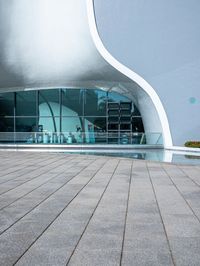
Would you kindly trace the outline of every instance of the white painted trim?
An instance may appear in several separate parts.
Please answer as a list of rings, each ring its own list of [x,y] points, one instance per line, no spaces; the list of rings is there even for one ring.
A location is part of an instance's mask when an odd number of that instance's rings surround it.
[[[164,147],[168,150],[177,151],[184,152],[188,152],[199,153],[200,155],[200,148],[194,148],[186,147],[178,146],[175,146],[171,147]]]
[[[94,4],[93,0],[86,0],[87,2],[87,7],[89,26],[92,37],[92,38],[97,49],[101,56],[113,67],[124,75],[132,80],[140,86],[150,97],[157,111],[161,124],[163,132],[163,135],[164,147],[172,147],[172,139],[167,116],[163,106],[159,97],[155,91],[148,82],[147,82],[140,76],[119,62],[107,51],[102,42],[98,33],[95,16],[94,5]]]

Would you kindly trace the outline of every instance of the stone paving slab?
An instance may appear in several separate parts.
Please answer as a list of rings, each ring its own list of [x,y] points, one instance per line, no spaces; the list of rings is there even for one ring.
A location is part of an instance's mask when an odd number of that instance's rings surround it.
[[[176,164],[149,162],[144,161],[100,156],[57,153],[21,152],[0,151],[0,265],[4,266],[17,265],[53,266],[60,265],[88,266],[131,265],[174,265],[179,266],[200,265],[200,167]]]

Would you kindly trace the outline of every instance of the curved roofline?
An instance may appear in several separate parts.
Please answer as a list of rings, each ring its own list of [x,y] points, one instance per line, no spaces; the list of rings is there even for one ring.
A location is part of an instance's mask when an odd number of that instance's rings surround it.
[[[87,2],[87,10],[89,26],[92,38],[96,47],[96,48],[102,57],[112,66],[117,70],[130,79],[136,83],[148,94],[152,101],[155,107],[158,114],[163,131],[163,135],[164,145],[165,148],[169,148],[173,146],[171,134],[168,119],[165,111],[161,101],[159,97],[151,85],[139,75],[122,64],[111,55],[107,50],[102,42],[97,29],[97,28],[94,5],[94,0],[86,0]]]

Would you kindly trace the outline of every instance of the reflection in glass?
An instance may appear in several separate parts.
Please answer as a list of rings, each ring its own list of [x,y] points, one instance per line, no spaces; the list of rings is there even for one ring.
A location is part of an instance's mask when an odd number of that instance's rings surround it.
[[[41,116],[39,117],[38,128],[42,130],[39,131],[43,132],[47,131],[52,132],[60,132],[60,119],[61,118],[52,116],[50,117],[43,117]]]
[[[99,89],[82,89],[52,89],[36,91],[25,91],[10,93],[4,93],[0,94],[0,132],[16,132],[14,135],[10,134],[10,136],[15,136],[15,141],[30,143],[65,143],[69,144],[80,143],[89,143],[138,144],[145,143],[145,139],[141,139],[142,134],[138,134],[144,131],[142,119],[139,111],[132,101],[124,96],[112,91],[108,93]]]
[[[14,118],[10,118],[0,117],[0,132],[13,132],[14,130]]]
[[[120,103],[121,101],[124,102],[129,101],[127,102],[131,101],[126,97],[122,95],[118,94],[120,93],[113,92],[109,92],[108,95],[108,102],[113,102]]]
[[[14,114],[14,94],[13,92],[11,93],[1,93],[0,96],[0,116],[13,116]]]
[[[76,116],[77,115],[82,116],[83,114],[83,98],[84,90],[82,89],[63,89],[62,92],[62,116],[70,116],[71,114]]]
[[[51,89],[47,90],[43,90],[39,91],[39,116],[60,116],[60,110],[59,93],[59,89]]]
[[[36,123],[37,119],[36,117],[17,117],[16,120],[16,132],[35,132],[37,131],[36,127]]]
[[[144,129],[142,119],[141,117],[133,117],[132,120],[132,131],[135,132],[144,132]]]
[[[85,117],[85,132],[86,142],[89,143],[106,142],[106,117]]]
[[[73,116],[75,117],[62,117],[62,132],[67,143],[82,143],[84,140],[84,133],[83,135],[84,129],[83,120],[82,118],[78,116]]]
[[[96,90],[88,89],[85,94],[85,104],[84,106],[85,116],[105,116],[106,114],[106,102],[107,96],[105,91],[100,90]]]
[[[140,116],[140,113],[137,107],[134,105],[133,117],[134,116]]]
[[[94,132],[102,132],[106,131],[106,117],[85,117],[85,131],[88,132],[86,131],[91,131],[91,127]]]
[[[36,91],[24,91],[20,92],[17,92],[16,95],[16,116],[35,116],[37,115],[36,110]]]

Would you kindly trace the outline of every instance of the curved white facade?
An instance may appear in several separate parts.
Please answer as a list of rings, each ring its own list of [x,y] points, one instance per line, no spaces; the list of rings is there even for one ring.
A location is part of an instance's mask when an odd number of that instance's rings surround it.
[[[74,87],[101,88],[118,92],[127,96],[136,104],[140,111],[143,118],[145,132],[162,132],[163,136],[163,142],[165,147],[172,147],[172,141],[167,116],[158,95],[155,91],[144,79],[134,72],[122,65],[110,55],[104,47],[98,35],[95,19],[95,14],[93,0],[36,0],[32,1],[20,0],[10,0],[6,1],[0,0],[0,6],[1,16],[0,31],[1,35],[0,50],[0,90],[3,92],[10,91],[63,87]]]
[[[168,118],[173,144],[183,146],[186,141],[191,140],[199,140],[200,126],[199,118],[200,106],[200,92],[199,88],[200,80],[200,62],[199,58],[200,52],[199,44],[200,40],[200,32],[199,28],[200,20],[199,14],[200,10],[200,2],[197,0],[184,0],[180,1],[174,0],[165,1],[155,0],[144,1],[100,0],[95,0],[95,11],[97,24],[99,33],[104,44],[111,54],[115,56],[119,61],[135,71],[151,84],[161,100]]]

